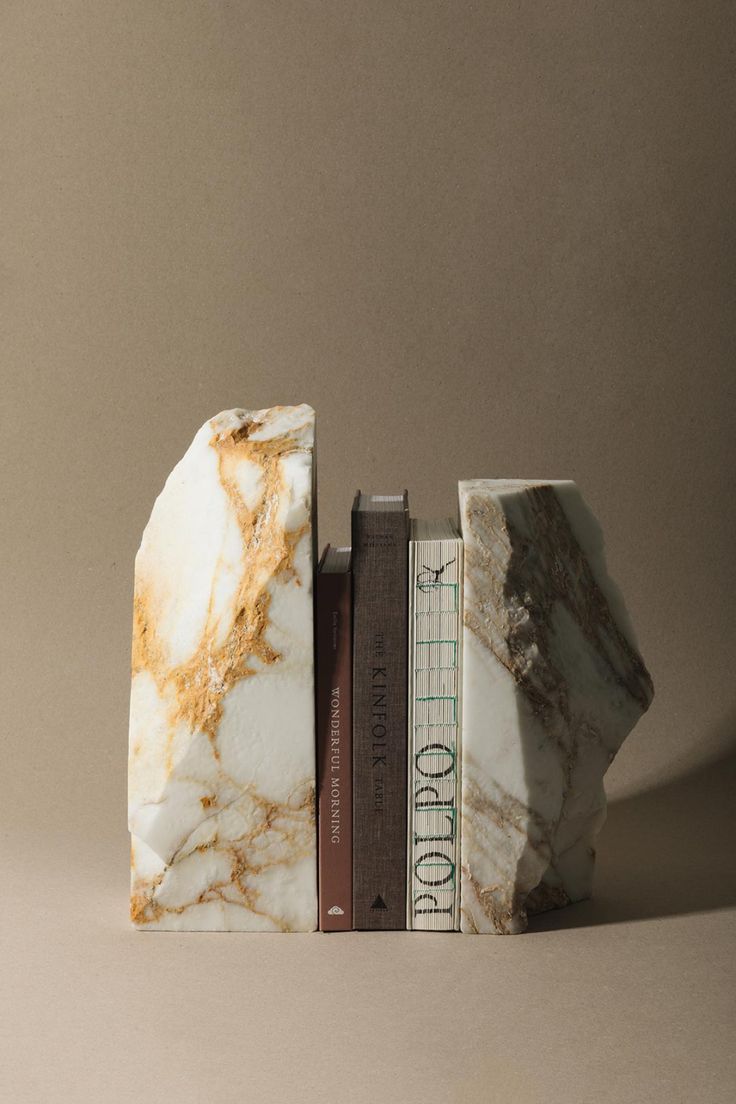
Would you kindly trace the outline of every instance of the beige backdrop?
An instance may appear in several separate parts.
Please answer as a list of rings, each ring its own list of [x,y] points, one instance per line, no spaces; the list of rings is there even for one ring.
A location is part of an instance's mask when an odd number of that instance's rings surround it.
[[[0,1098],[15,1102],[394,1101],[728,1101],[734,1092],[732,971],[734,883],[727,850],[734,778],[734,281],[734,15],[729,2],[359,0],[4,0],[2,119],[2,580],[2,977],[7,996],[0,1026]],[[321,539],[345,540],[353,490],[409,490],[415,514],[454,513],[456,479],[477,476],[574,477],[605,528],[610,568],[626,595],[656,687],[655,703],[610,770],[611,816],[601,841],[597,901],[541,921],[521,939],[354,935],[345,937],[144,937],[128,930],[125,777],[132,559],[154,497],[201,422],[223,408],[307,401],[318,410]]]

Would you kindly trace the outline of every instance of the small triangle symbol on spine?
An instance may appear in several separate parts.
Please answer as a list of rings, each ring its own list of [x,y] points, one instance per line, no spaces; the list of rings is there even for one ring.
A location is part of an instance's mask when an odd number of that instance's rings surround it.
[[[375,898],[370,908],[371,911],[376,910],[387,910],[388,907],[380,894],[375,897]]]

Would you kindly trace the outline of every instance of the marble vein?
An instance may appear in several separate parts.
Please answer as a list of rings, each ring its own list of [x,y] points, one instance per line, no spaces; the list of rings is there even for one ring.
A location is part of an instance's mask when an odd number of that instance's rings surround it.
[[[511,933],[525,930],[528,914],[590,896],[596,837],[606,815],[602,778],[628,732],[651,703],[653,686],[638,649],[622,597],[606,572],[601,531],[573,482],[474,480],[460,483],[460,514],[465,547],[464,669],[463,714],[462,931]]]
[[[131,917],[137,927],[172,929],[313,930],[316,925],[316,882],[312,620],[312,548],[314,411],[305,406],[258,411],[229,410],[206,422],[171,475],[155,505],[136,560],[129,757],[129,822],[131,833]]]

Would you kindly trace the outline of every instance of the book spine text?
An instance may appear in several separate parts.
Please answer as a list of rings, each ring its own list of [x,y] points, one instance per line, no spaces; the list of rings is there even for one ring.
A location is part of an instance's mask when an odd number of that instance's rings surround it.
[[[316,583],[316,707],[318,758],[319,927],[323,932],[352,930],[352,807],[351,608],[351,574],[345,572],[337,574],[319,574]]]
[[[407,907],[409,928],[416,930],[450,931],[459,929],[459,768],[461,629],[463,544],[459,540],[411,541],[409,551],[409,783]]]
[[[406,928],[407,699],[406,674],[407,652],[407,578],[408,512],[362,512],[353,510],[354,630],[353,659],[354,775],[353,810],[353,896],[354,926],[359,929],[397,930]]]

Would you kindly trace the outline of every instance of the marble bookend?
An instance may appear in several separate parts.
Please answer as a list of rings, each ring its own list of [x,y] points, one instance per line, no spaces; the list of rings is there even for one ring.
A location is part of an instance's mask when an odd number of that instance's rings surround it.
[[[525,930],[529,914],[590,897],[597,834],[605,818],[604,774],[624,739],[653,699],[653,685],[638,651],[621,595],[606,573],[601,531],[573,482],[474,480],[459,484],[460,516],[465,549],[462,774],[462,832],[461,931],[469,933],[516,933]]]
[[[171,474],[155,504],[136,559],[129,757],[129,826],[132,837],[131,917],[143,929],[285,931],[314,931],[317,922],[312,608],[314,411],[306,405],[257,411],[227,410],[204,424]]]

